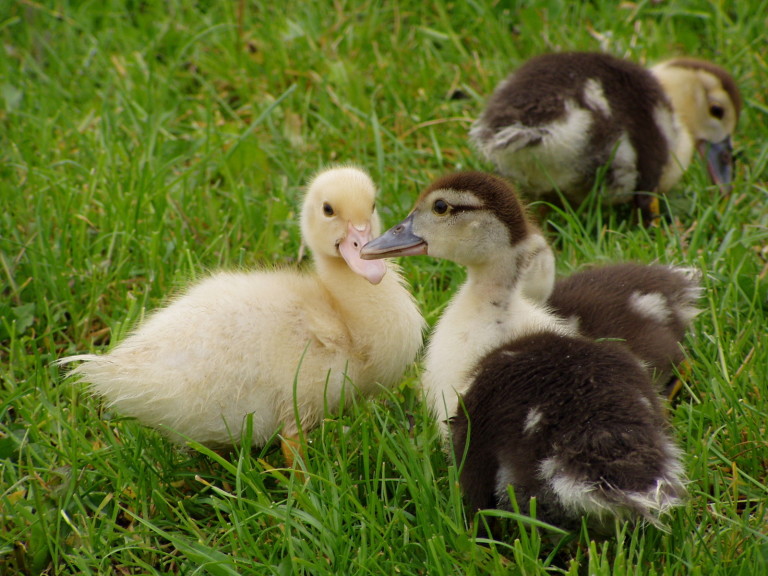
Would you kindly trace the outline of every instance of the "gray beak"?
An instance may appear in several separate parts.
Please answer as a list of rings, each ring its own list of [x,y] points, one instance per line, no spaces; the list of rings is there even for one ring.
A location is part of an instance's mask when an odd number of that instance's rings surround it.
[[[427,254],[427,244],[424,239],[414,234],[412,230],[413,222],[413,212],[407,218],[385,232],[377,238],[367,243],[360,251],[360,257],[365,260],[370,260],[389,257]]]
[[[713,183],[717,184],[724,193],[730,192],[733,175],[733,160],[731,139],[728,137],[720,142],[715,143],[703,141],[699,141],[698,148],[700,153],[706,161],[708,172]]]

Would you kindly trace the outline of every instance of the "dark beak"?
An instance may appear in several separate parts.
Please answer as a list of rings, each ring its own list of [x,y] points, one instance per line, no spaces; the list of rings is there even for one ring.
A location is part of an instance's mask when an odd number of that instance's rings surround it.
[[[698,145],[699,152],[704,158],[707,164],[708,172],[713,183],[717,184],[723,193],[728,193],[731,189],[731,184],[733,177],[733,159],[731,139],[727,137],[723,141],[715,143],[704,141],[700,141]]]
[[[413,212],[407,218],[364,246],[360,252],[360,258],[370,260],[389,257],[427,254],[427,243],[420,237],[414,234],[412,230],[413,222]]]

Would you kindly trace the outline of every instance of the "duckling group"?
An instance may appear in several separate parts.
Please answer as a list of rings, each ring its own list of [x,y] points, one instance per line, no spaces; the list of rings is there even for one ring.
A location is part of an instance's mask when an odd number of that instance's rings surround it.
[[[313,255],[313,270],[278,269],[215,273],[198,282],[148,318],[107,354],[82,354],[61,359],[58,363],[81,362],[71,371],[116,410],[166,434],[171,440],[223,447],[240,441],[246,417],[252,421],[252,442],[261,446],[280,433],[287,458],[292,459],[300,430],[308,431],[352,400],[396,385],[422,349],[425,322],[399,268],[387,258],[420,255],[449,260],[467,268],[467,277],[430,334],[423,361],[421,389],[447,448],[455,455],[463,491],[470,509],[513,508],[512,493],[520,510],[527,513],[535,497],[537,518],[576,531],[584,521],[597,532],[610,532],[615,519],[642,519],[659,526],[662,515],[684,499],[686,482],[681,456],[666,416],[664,398],[676,390],[676,374],[685,357],[681,344],[695,315],[701,290],[698,271],[690,268],[626,263],[590,269],[557,281],[554,254],[543,233],[529,215],[510,180],[534,198],[559,195],[578,203],[595,184],[596,172],[606,166],[605,201],[634,201],[647,224],[659,215],[651,199],[668,191],[680,178],[697,148],[705,156],[714,182],[726,188],[731,180],[730,140],[742,105],[733,79],[717,65],[692,59],[675,59],[648,70],[602,53],[545,54],[526,63],[499,86],[470,132],[470,140],[503,176],[482,172],[459,172],[437,179],[421,193],[408,217],[382,234],[376,206],[376,186],[363,169],[342,165],[321,171],[308,183],[301,213],[302,239]]]

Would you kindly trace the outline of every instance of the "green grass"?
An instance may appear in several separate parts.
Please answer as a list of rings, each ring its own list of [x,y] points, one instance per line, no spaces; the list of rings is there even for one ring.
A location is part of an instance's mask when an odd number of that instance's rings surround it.
[[[299,2],[11,0],[0,4],[0,573],[7,574],[665,574],[748,575],[768,572],[768,414],[766,322],[768,287],[768,165],[765,39],[768,2],[586,2],[308,1]],[[401,387],[374,401],[363,401],[309,434],[305,486],[283,468],[275,448],[238,448],[223,457],[196,446],[180,448],[104,407],[50,365],[53,360],[75,352],[107,349],[147,312],[205,270],[295,261],[300,244],[296,215],[302,186],[316,169],[330,162],[355,162],[367,168],[382,188],[379,204],[387,226],[406,214],[420,188],[436,176],[459,167],[487,169],[467,145],[467,129],[488,95],[514,65],[548,49],[602,49],[645,63],[683,52],[715,60],[734,72],[746,102],[737,137],[741,158],[733,195],[722,197],[708,184],[702,165],[695,164],[670,200],[680,225],[645,231],[602,208],[554,212],[550,229],[562,274],[595,262],[628,260],[696,265],[706,273],[702,311],[686,344],[693,368],[680,401],[669,413],[690,475],[690,500],[669,518],[670,529],[620,527],[615,538],[592,543],[586,534],[559,548],[557,533],[536,530],[512,514],[504,541],[479,546],[461,500],[455,464],[441,452],[435,428],[418,399],[418,367],[411,369]],[[422,259],[406,259],[404,268],[430,324],[464,276],[454,265]],[[450,99],[458,89],[470,98]]]

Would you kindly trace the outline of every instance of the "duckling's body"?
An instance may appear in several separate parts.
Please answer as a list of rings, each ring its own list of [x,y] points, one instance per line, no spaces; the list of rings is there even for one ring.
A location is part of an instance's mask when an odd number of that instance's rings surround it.
[[[297,435],[297,418],[305,430],[319,424],[326,408],[332,412],[355,396],[375,393],[378,387],[395,385],[421,348],[423,320],[394,265],[376,268],[359,259],[359,248],[381,228],[374,207],[375,188],[368,175],[354,168],[337,168],[320,173],[309,185],[302,213],[302,235],[315,256],[315,271],[274,270],[251,272],[220,272],[198,283],[147,320],[108,354],[76,356],[63,361],[84,360],[73,372],[120,412],[162,431],[178,442],[189,439],[217,448],[238,442],[246,416],[253,414],[253,445],[263,444],[278,432],[288,437]]]
[[[585,514],[600,528],[609,516],[637,515],[655,522],[658,515],[677,503],[684,492],[679,455],[666,430],[663,413],[645,367],[624,347],[615,343],[597,342],[577,335],[576,328],[531,296],[528,274],[531,263],[538,263],[548,248],[540,232],[527,219],[512,189],[502,179],[479,173],[460,173],[440,179],[424,190],[409,218],[363,248],[362,258],[423,254],[449,259],[467,267],[467,281],[451,301],[434,329],[426,354],[422,383],[427,401],[447,437],[450,417],[456,457],[462,467],[461,483],[473,509],[510,506],[505,492],[508,484],[520,489],[526,507],[530,497],[538,498],[540,517],[567,527],[575,526]],[[638,466],[643,466],[643,475],[634,474]]]
[[[616,339],[625,342],[636,356],[645,363],[652,378],[658,389],[669,393],[668,386],[674,379],[674,370],[684,361],[685,355],[682,346],[686,331],[698,311],[696,305],[701,292],[700,273],[695,269],[670,266],[623,263],[582,271],[557,281],[548,303],[555,313],[567,319],[583,335],[592,339]]]
[[[508,486],[512,485],[522,513],[529,513],[529,499],[537,497],[537,518],[567,529],[579,530],[581,515],[589,516],[591,529],[602,532],[612,529],[612,518],[636,515],[655,523],[657,514],[667,511],[684,492],[679,452],[669,438],[659,400],[643,370],[624,346],[608,342],[596,343],[585,338],[544,332],[513,340],[484,357],[452,423],[453,447],[458,462],[464,457],[459,480],[471,509],[510,508]]]
[[[742,103],[733,79],[722,69],[708,62],[688,58],[673,59],[648,70],[630,62],[602,53],[559,53],[542,55],[528,61],[501,83],[489,100],[487,106],[470,131],[470,139],[485,158],[494,163],[500,173],[513,179],[531,197],[557,202],[559,191],[572,202],[580,204],[593,188],[599,168],[606,166],[604,203],[611,204],[634,200],[648,220],[651,198],[647,193],[665,193],[675,185],[689,165],[696,147],[706,155],[712,178],[725,187],[731,180],[730,137],[735,128]]]

